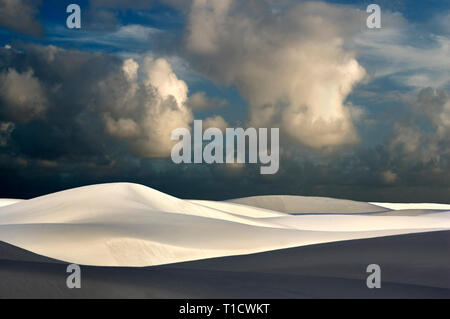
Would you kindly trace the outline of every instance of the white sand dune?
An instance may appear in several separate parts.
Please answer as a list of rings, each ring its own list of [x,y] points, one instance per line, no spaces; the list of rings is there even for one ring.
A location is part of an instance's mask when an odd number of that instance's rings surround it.
[[[371,238],[394,235],[437,231],[450,229],[450,212],[425,211],[415,216],[390,215],[388,209],[373,204],[341,200],[286,196],[256,197],[223,202],[182,200],[141,185],[125,183],[116,183],[77,188],[24,201],[18,201],[0,208],[0,240],[47,257],[79,264],[103,266],[150,266],[216,257],[254,253],[286,248],[354,239]],[[289,213],[305,214],[293,215]]]
[[[288,196],[277,195],[275,196],[257,196],[230,200],[229,202],[287,213],[308,214],[312,213],[321,214],[340,214],[344,213],[349,214],[381,212],[389,209],[372,204],[348,200],[320,197]]]
[[[427,210],[425,209],[440,210],[450,210],[450,204],[444,204],[424,203],[371,203],[371,204],[382,207],[392,210],[411,210],[416,209],[421,210],[419,209]]]
[[[22,201],[24,200],[16,199],[6,199],[8,198],[2,199],[0,197],[0,207],[8,206]]]

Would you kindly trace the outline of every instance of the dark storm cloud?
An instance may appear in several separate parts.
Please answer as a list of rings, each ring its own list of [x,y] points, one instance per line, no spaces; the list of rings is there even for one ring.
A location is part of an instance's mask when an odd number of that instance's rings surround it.
[[[93,90],[94,84],[115,70],[120,67],[120,60],[100,54],[93,54],[76,51],[67,51],[54,47],[26,46],[19,49],[0,50],[0,59],[9,61],[8,66],[3,66],[0,72],[0,85],[2,89],[0,96],[0,108],[1,120],[15,122],[16,126],[10,137],[9,146],[16,152],[20,152],[23,156],[47,160],[58,158],[101,153],[102,149],[108,142],[108,138],[104,136],[101,122],[96,114],[88,108],[89,103],[91,98],[95,97]]]
[[[42,35],[43,29],[40,23],[36,18],[41,1],[39,0],[0,0],[0,26],[15,32],[30,35]]]
[[[166,60],[146,57],[141,67],[143,80],[138,79],[139,64],[131,59],[125,61],[112,55],[61,49],[53,46],[26,45],[21,47],[0,50],[0,122],[2,126],[2,144],[8,147],[6,151],[41,160],[65,160],[88,159],[93,156],[108,157],[123,148],[144,157],[167,156],[171,148],[170,131],[175,127],[187,127],[191,119],[191,112],[181,104],[186,100],[187,88],[184,82],[177,79]],[[158,86],[165,87],[163,92]]]
[[[411,113],[407,120],[399,121],[394,125],[394,135],[390,143],[390,148],[393,152],[397,152],[402,158],[404,162],[436,162],[437,164],[444,163],[450,159],[450,96],[448,91],[443,89],[425,88],[419,92],[416,102],[411,107]]]
[[[361,150],[351,155],[336,157],[321,164],[312,159],[299,161],[283,158],[280,172],[273,176],[260,176],[258,166],[248,166],[244,168],[231,168],[226,166],[188,165],[177,166],[166,160],[145,160],[117,154],[114,161],[82,161],[74,161],[52,166],[52,162],[45,162],[30,159],[26,160],[17,157],[12,160],[0,156],[0,197],[19,197],[28,198],[70,188],[92,184],[123,181],[139,183],[182,198],[211,199],[220,200],[246,196],[284,194],[311,196],[326,196],[366,201],[433,202],[449,203],[448,195],[450,191],[449,176],[440,176],[437,172],[432,175],[433,167],[418,163],[414,166],[406,167],[391,157],[385,149],[381,148]],[[387,168],[397,169],[402,178],[395,184],[387,185],[381,180],[380,173]]]

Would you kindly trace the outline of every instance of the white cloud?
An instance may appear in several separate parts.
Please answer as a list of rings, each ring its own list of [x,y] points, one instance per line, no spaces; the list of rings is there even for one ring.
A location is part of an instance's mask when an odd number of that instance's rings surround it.
[[[128,141],[134,154],[145,157],[165,157],[169,154],[174,142],[169,138],[173,129],[183,127],[188,128],[193,119],[190,109],[184,105],[187,99],[188,88],[185,82],[177,78],[167,60],[162,58],[156,59],[146,56],[142,65],[131,59],[124,60],[122,70],[125,82],[121,81],[114,77],[101,83],[99,89],[100,94],[108,101],[112,101],[108,95],[111,90],[117,92],[112,105],[104,101],[99,104],[104,106],[104,118],[106,130],[111,136]]]
[[[144,60],[144,70],[146,77],[144,81],[145,85],[155,87],[162,98],[165,99],[171,96],[174,97],[178,105],[181,105],[185,103],[187,99],[188,88],[185,82],[179,79],[172,70],[171,66],[167,60],[163,58],[155,59],[151,57],[146,57]]]
[[[338,21],[351,21],[360,19],[350,10],[322,3],[310,2],[294,5],[285,10],[275,11],[266,6],[267,2],[252,2],[252,10],[245,10],[241,2],[230,0],[217,0],[211,1],[195,0],[191,9],[186,47],[193,61],[193,65],[211,79],[219,83],[236,86],[245,99],[249,102],[249,125],[259,127],[269,126],[278,127],[297,142],[311,147],[318,148],[354,143],[358,141],[358,136],[352,121],[349,109],[345,104],[345,100],[355,84],[362,80],[365,73],[351,52],[346,52],[343,47],[343,39],[349,31],[348,26],[340,27]]]
[[[206,110],[219,108],[223,107],[227,105],[227,103],[225,100],[216,98],[209,98],[206,94],[205,92],[196,92],[190,96],[187,102],[187,105],[194,111],[202,111]]]
[[[124,73],[126,77],[129,81],[134,81],[136,80],[138,75],[137,73],[139,68],[139,64],[135,61],[132,59],[126,59],[123,64],[123,66],[122,68]]]
[[[209,128],[217,128],[221,130],[223,132],[225,132],[227,127],[229,127],[227,122],[225,121],[223,117],[216,115],[217,116],[210,117],[203,120],[203,129],[205,130]]]

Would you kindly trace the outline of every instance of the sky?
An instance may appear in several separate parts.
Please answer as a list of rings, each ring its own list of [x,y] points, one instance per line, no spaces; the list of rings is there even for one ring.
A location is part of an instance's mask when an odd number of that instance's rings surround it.
[[[0,197],[29,198],[84,185],[112,182],[140,183],[178,197],[221,200],[246,196],[273,194],[324,196],[370,201],[450,203],[450,2],[444,1],[380,0],[381,28],[368,29],[366,8],[373,1],[221,0],[82,0],[61,1],[0,0]],[[192,130],[194,119],[202,119],[209,127],[280,128],[280,169],[276,175],[262,176],[259,165],[175,164],[170,159],[172,129],[185,127]],[[66,7],[73,2],[81,7],[81,29],[68,29]]]

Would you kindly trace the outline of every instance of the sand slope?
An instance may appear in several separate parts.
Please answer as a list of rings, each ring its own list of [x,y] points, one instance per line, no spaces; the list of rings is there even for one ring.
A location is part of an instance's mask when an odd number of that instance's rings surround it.
[[[16,199],[12,199],[6,198],[4,199],[0,198],[0,207],[2,207],[10,205],[23,201],[24,200]]]
[[[284,196],[258,197],[221,202],[182,200],[141,185],[125,183],[95,185],[73,189],[7,205],[0,208],[0,240],[50,258],[78,264],[104,266],[150,266],[224,256],[240,255],[294,247],[347,240],[446,230],[450,229],[450,211],[423,211],[419,214],[402,216],[400,210],[390,216],[390,210],[372,204],[332,199]]]
[[[253,298],[450,298],[450,257],[447,252],[450,248],[450,231],[414,234],[321,244],[241,256],[226,257],[169,265],[141,268],[103,267],[81,266],[81,289],[67,289],[65,284],[67,276],[66,269],[67,265],[0,242],[0,298]],[[380,264],[382,271],[382,289],[367,289],[365,268],[372,263]]]
[[[322,213],[329,214],[336,214],[343,213],[347,214],[360,213],[369,213],[387,211],[388,209],[372,204],[347,200],[322,197],[287,196],[278,195],[274,196],[259,196],[243,198],[231,200],[229,202],[267,209],[287,213],[314,213],[318,214]]]
[[[450,210],[450,204],[445,204],[425,203],[371,203],[371,204],[382,207],[392,210],[414,210],[414,209],[418,210],[423,209],[444,210]]]

